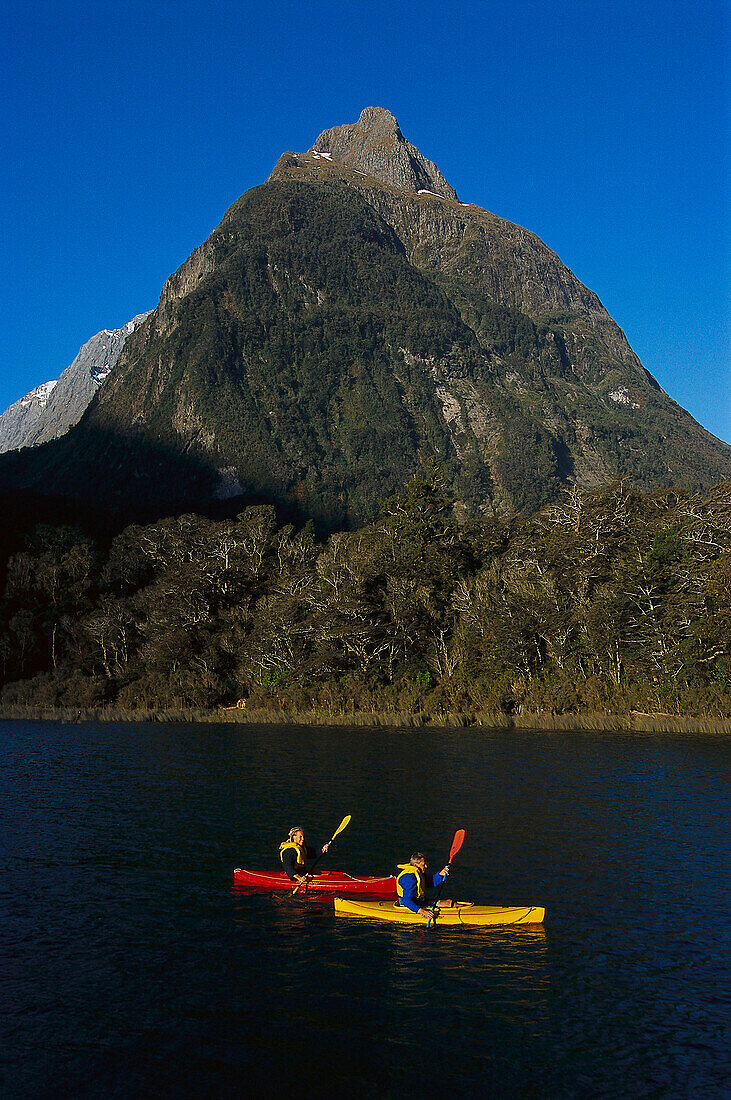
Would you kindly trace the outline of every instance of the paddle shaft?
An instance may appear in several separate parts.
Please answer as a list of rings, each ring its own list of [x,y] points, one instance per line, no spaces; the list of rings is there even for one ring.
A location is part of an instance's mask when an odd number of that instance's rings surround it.
[[[446,867],[450,869],[452,860],[462,847],[465,837],[465,831],[461,829],[455,832]],[[438,887],[433,909],[434,914],[429,923],[431,924],[437,920],[438,908],[438,903],[444,883],[445,879],[444,878]]]

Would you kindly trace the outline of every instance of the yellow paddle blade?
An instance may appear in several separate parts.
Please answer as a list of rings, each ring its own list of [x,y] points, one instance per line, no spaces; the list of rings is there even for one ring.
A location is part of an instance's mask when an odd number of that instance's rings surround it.
[[[351,819],[351,815],[346,815],[343,819],[341,823],[333,835],[331,841],[335,839],[336,836],[346,828],[349,823]]]

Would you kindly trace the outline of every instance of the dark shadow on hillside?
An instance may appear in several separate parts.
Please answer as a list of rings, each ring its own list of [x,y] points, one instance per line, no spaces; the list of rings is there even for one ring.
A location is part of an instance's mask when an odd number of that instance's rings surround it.
[[[196,513],[217,520],[235,516],[252,504],[269,504],[275,508],[279,524],[291,523],[300,528],[310,518],[302,509],[288,501],[251,490],[222,500],[215,496],[221,482],[216,468],[199,457],[183,454],[170,445],[146,437],[141,433],[120,435],[83,422],[64,437],[42,445],[0,455],[0,507],[7,520],[0,531],[0,552],[4,557],[21,545],[25,534],[39,524],[79,526],[103,544],[132,524],[145,524],[187,513]]]

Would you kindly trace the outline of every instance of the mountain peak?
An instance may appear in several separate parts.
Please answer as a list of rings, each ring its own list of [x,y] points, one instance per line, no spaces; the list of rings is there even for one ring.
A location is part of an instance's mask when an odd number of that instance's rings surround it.
[[[394,134],[402,141],[403,137],[396,118],[388,109],[374,106],[370,106],[363,109],[357,123],[353,124],[357,129],[364,132],[371,132],[377,129],[389,131]]]
[[[356,123],[337,126],[322,132],[309,152],[330,154],[335,160],[403,190],[416,192],[425,190],[456,201],[456,192],[447,182],[435,164],[424,157],[419,150],[404,138],[395,116],[386,108],[370,106],[363,109]]]

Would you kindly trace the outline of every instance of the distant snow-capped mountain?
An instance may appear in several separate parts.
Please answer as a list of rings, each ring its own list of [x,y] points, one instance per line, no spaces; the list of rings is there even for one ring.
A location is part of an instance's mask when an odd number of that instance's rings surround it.
[[[0,453],[47,442],[64,434],[80,419],[97,390],[115,366],[127,338],[148,316],[149,311],[138,315],[119,329],[112,330],[104,329],[84,344],[73,361],[62,373],[57,381],[45,382],[11,405],[0,417]]]
[[[33,432],[47,406],[49,397],[58,383],[54,380],[43,383],[10,406],[0,417],[0,451],[17,449],[26,445],[29,437]]]

